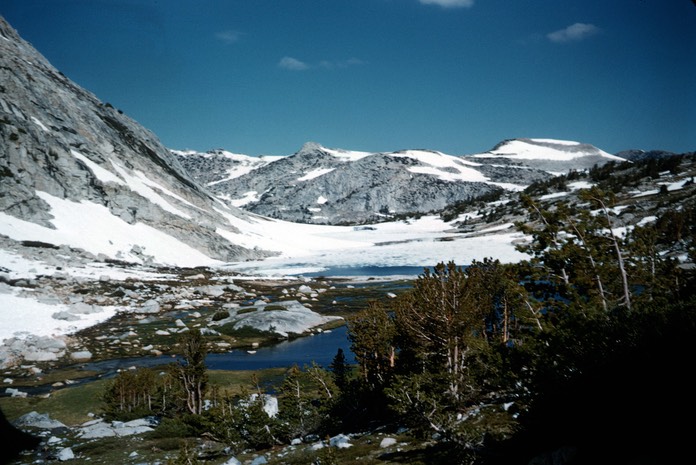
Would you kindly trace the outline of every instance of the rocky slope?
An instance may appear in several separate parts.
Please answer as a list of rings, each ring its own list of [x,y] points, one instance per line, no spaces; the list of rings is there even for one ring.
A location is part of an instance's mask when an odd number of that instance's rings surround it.
[[[258,214],[289,221],[322,224],[357,224],[390,220],[400,216],[440,211],[449,205],[498,195],[505,191],[520,191],[533,182],[547,179],[570,170],[583,170],[618,158],[588,144],[541,139],[517,139],[502,142],[488,152],[469,156],[454,156],[428,150],[409,150],[381,153],[359,152],[327,148],[315,143],[308,143],[292,156],[260,159],[216,151],[206,153],[174,152],[191,175],[210,189],[220,198]]]
[[[89,252],[109,258],[140,262],[157,259],[137,239],[143,229],[157,230],[167,242],[173,244],[182,243],[203,257],[225,261],[263,257],[262,252],[243,248],[222,237],[218,231],[233,233],[237,230],[230,224],[229,216],[244,217],[246,213],[226,207],[203,188],[183,170],[178,161],[158,140],[156,136],[125,115],[78,86],[57,70],[4,20],[0,18],[0,164],[0,233],[18,241],[25,239],[27,230],[33,238],[47,236],[57,247],[63,243],[50,234],[61,224],[74,224],[79,221],[99,222],[105,225],[104,238]],[[117,237],[107,237],[110,231],[129,231],[132,237],[116,246]]]

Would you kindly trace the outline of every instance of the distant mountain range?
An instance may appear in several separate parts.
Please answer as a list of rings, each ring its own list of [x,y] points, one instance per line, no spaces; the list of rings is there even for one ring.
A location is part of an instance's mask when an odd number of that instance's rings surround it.
[[[290,221],[320,224],[355,224],[384,221],[408,215],[436,212],[455,203],[474,200],[505,191],[519,191],[532,183],[574,170],[582,170],[614,160],[624,160],[588,144],[547,139],[515,139],[501,142],[488,152],[465,156],[455,156],[429,150],[408,150],[372,153],[327,148],[310,141],[292,156],[257,158],[217,150],[205,153],[174,151],[183,167],[198,181],[218,196],[231,204],[261,215]]]

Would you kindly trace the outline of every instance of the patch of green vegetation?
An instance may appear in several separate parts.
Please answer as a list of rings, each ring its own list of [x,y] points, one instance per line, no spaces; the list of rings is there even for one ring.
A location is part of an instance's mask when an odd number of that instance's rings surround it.
[[[179,417],[175,418],[164,418],[154,431],[147,433],[148,438],[167,439],[174,439],[185,438],[197,435],[199,431],[186,421],[187,417]]]
[[[242,308],[238,310],[237,310],[236,314],[239,315],[251,313],[258,311],[258,308],[254,307],[245,307],[247,308]]]
[[[133,452],[137,453],[137,463],[155,463],[164,461],[176,455],[179,449],[186,441],[180,438],[151,438],[146,435],[128,437],[110,437],[79,443],[72,445],[72,449],[78,459],[70,462],[109,465],[119,463],[132,463],[130,457]],[[77,462],[81,457],[83,461]]]
[[[228,318],[230,315],[228,311],[224,310],[220,310],[215,312],[212,317],[212,321],[219,321]]]
[[[40,413],[48,413],[52,419],[59,421],[68,426],[75,426],[90,420],[89,413],[98,414],[101,408],[101,394],[105,388],[105,379],[86,383],[53,391],[48,397],[34,396],[24,398],[18,397],[0,397],[0,407],[10,421],[14,420],[33,411]]]
[[[288,310],[287,307],[280,305],[267,305],[263,307],[263,311],[286,311]]]
[[[257,388],[256,383],[263,386],[277,384],[280,382],[287,371],[287,368],[268,368],[270,369],[252,370],[212,370],[208,372],[209,381],[210,385],[225,389],[229,392],[234,393],[239,393],[245,390],[250,391]]]
[[[42,385],[46,385],[73,380],[73,381],[96,376],[98,373],[94,371],[82,370],[73,367],[63,368],[49,370],[44,372],[39,375],[29,377],[24,374],[18,377],[13,377],[12,385],[0,382],[0,388],[12,387],[19,389],[26,387],[34,387]]]
[[[320,327],[323,331],[331,330],[344,326],[347,322],[343,319],[336,319],[325,324]]]
[[[8,167],[4,166],[0,166],[0,178],[5,177],[13,177],[14,175],[10,169]]]

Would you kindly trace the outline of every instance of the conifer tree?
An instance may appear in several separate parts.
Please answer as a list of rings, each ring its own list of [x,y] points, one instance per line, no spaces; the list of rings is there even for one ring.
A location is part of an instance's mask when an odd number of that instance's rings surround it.
[[[289,440],[304,436],[315,431],[320,422],[319,413],[308,386],[308,376],[295,364],[290,368],[278,390],[279,406],[279,420],[284,437]]]
[[[339,348],[329,367],[329,369],[333,376],[334,382],[340,391],[344,392],[348,384],[349,368],[346,362],[346,358],[343,349]]]
[[[107,386],[102,398],[106,415],[111,419],[128,420],[144,415],[149,415],[159,412],[158,405],[160,385],[153,371],[142,367],[135,370],[120,371],[116,376]]]
[[[207,351],[204,339],[201,333],[198,329],[193,329],[183,334],[180,340],[184,361],[177,364],[175,371],[183,389],[185,394],[185,402],[187,410],[193,414],[202,414],[203,408],[205,391],[207,386],[207,368],[205,364],[205,359]]]
[[[533,222],[529,224],[518,223],[518,227],[524,232],[532,236],[532,243],[519,247],[522,251],[533,254],[531,270],[535,273],[530,277],[533,284],[547,283],[548,294],[540,297],[548,301],[550,296],[557,296],[556,302],[566,302],[561,305],[576,308],[585,316],[601,308],[605,314],[619,306],[625,307],[627,311],[631,310],[633,297],[629,264],[626,259],[626,239],[616,232],[610,209],[614,196],[595,188],[579,192],[579,197],[591,207],[578,209],[563,203],[544,209],[529,197],[523,197],[523,202],[527,207]]]
[[[358,363],[362,380],[372,389],[386,384],[393,371],[395,365],[396,349],[394,340],[396,328],[387,308],[381,302],[371,301],[366,308],[355,315],[348,322],[349,331],[348,336],[351,343],[351,349]]]
[[[395,376],[385,391],[392,407],[402,420],[417,430],[427,430],[438,433],[442,438],[473,449],[491,429],[503,428],[512,420],[508,415],[495,426],[462,421],[480,408],[480,404],[503,395],[503,391],[512,387],[504,380],[503,359],[506,351],[511,350],[523,341],[526,332],[535,332],[539,326],[539,316],[533,303],[510,269],[496,261],[487,259],[482,262],[474,262],[465,269],[451,262],[437,264],[432,271],[426,269],[414,284],[412,291],[402,294],[394,304],[395,343],[398,349],[395,367]]]

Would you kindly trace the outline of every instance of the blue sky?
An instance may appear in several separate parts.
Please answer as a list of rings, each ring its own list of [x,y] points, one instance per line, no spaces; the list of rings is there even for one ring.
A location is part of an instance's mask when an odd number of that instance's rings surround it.
[[[204,150],[219,148],[250,155],[290,155],[312,140],[330,148],[376,151],[427,148],[458,156],[485,151],[504,139],[523,137],[553,138],[591,143],[611,153],[630,148],[696,151],[696,6],[689,0],[217,0],[1,0],[0,13],[27,40],[67,76],[155,132],[168,148]]]

